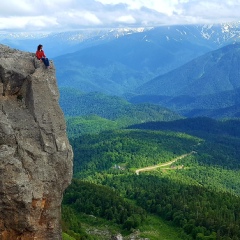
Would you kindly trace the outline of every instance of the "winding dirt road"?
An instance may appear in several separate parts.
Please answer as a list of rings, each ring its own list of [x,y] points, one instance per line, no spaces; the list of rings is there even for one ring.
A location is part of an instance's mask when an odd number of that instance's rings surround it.
[[[197,153],[194,151],[191,152],[186,154],[180,155],[182,156],[177,157],[172,160],[168,162],[156,165],[143,168],[138,169],[135,171],[138,176],[140,172],[150,171],[160,167],[167,166],[168,166],[177,161],[183,158],[192,154]]]

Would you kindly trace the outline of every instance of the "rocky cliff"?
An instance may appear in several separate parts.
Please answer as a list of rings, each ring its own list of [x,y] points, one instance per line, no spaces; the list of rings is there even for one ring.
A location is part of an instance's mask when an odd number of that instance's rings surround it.
[[[60,224],[61,216],[61,206],[62,196],[65,189],[70,183],[72,176],[72,149],[68,141],[66,134],[66,127],[63,114],[58,103],[59,94],[56,82],[54,65],[51,69],[46,69],[44,65],[35,58],[33,53],[28,53],[12,49],[0,44],[0,240],[28,240],[32,239],[39,240],[50,240],[61,239],[61,228]]]

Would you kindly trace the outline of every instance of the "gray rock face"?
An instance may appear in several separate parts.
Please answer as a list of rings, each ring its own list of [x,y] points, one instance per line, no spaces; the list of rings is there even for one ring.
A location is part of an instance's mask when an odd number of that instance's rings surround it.
[[[61,239],[61,204],[63,192],[70,183],[72,176],[72,160],[73,156],[72,149],[68,141],[66,134],[66,127],[63,114],[58,103],[59,94],[56,82],[54,65],[51,69],[46,69],[42,62],[36,59],[33,53],[29,53],[11,49],[3,45],[0,45],[0,240],[14,240],[18,239],[25,240],[56,240]]]

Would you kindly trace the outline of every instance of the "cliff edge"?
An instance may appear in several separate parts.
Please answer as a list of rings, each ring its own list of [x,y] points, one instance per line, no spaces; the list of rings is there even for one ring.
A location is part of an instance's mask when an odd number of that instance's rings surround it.
[[[63,192],[70,183],[72,178],[72,160],[73,156],[71,147],[66,134],[66,126],[63,114],[58,104],[59,94],[56,82],[54,65],[52,69],[46,69],[42,62],[36,59],[33,53],[22,52],[0,44],[0,240],[56,240],[61,239],[61,204]]]

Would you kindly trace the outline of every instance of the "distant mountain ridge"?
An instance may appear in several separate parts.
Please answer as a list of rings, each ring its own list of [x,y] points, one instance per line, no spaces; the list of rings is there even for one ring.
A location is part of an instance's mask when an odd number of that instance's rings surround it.
[[[127,28],[105,29],[83,29],[70,31],[51,33],[34,33],[28,32],[4,33],[0,33],[0,41],[5,44],[13,47],[28,51],[35,51],[36,47],[39,43],[43,44],[47,54],[51,58],[64,54],[74,52],[79,50],[106,42],[116,38],[119,38],[123,36],[140,32],[147,31],[152,28],[146,28],[140,27],[138,28]]]
[[[193,36],[195,40],[204,39],[214,42],[220,46],[236,41],[239,41],[240,29],[240,21],[236,22],[208,25],[188,25],[151,27],[123,28],[108,28],[86,29],[82,29],[69,31],[57,32],[0,32],[0,41],[4,44],[14,47],[26,48],[27,51],[31,51],[31,46],[37,42],[46,45],[46,48],[49,52],[51,58],[56,54],[60,56],[59,51],[53,49],[56,48],[56,43],[65,49],[63,53],[69,53],[66,49],[76,51],[85,47],[102,43],[105,41],[112,40],[123,36],[142,32],[146,32],[146,39],[150,40],[147,32],[150,30],[159,29],[162,33],[162,37],[168,40],[174,39],[176,41],[181,41],[184,39],[191,39]],[[68,47],[70,46],[77,46],[75,50]]]

